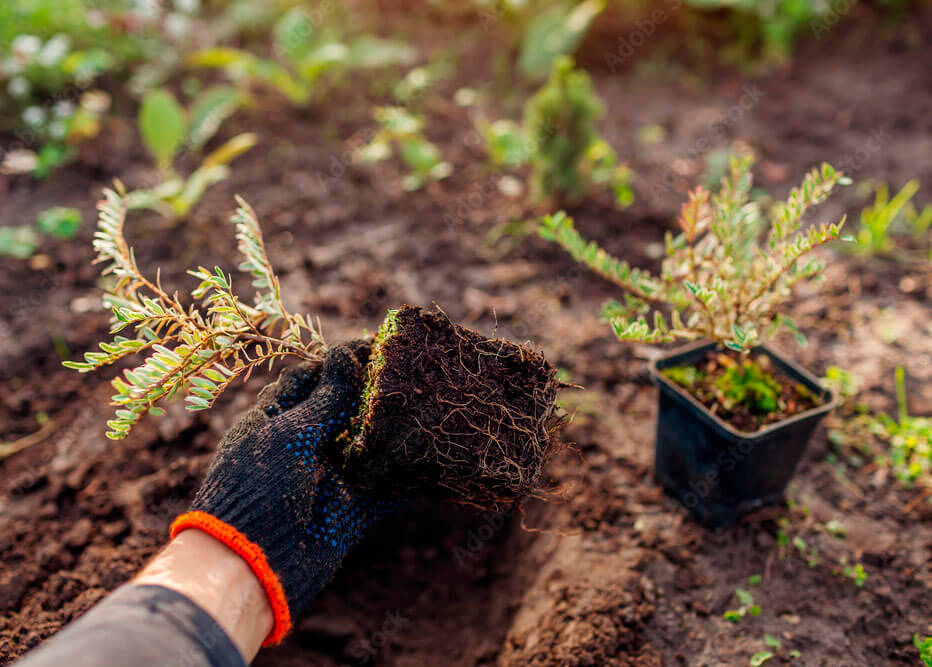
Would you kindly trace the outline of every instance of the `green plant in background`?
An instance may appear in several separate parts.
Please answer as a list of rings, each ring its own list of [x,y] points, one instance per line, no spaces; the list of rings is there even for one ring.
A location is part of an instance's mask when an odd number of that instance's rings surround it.
[[[143,142],[153,157],[164,180],[154,188],[131,191],[126,197],[129,209],[152,209],[170,218],[185,216],[199,200],[207,188],[227,178],[230,173],[229,163],[255,145],[258,137],[250,132],[237,135],[206,156],[196,170],[186,177],[179,176],[172,166],[182,150],[199,152],[218,131],[223,122],[238,109],[242,101],[239,90],[229,86],[217,86],[204,90],[192,103],[190,111],[186,111],[169,91],[162,89],[152,89],[144,98],[139,112],[138,123]]]
[[[765,217],[757,204],[750,201],[752,155],[733,156],[729,175],[715,195],[700,187],[693,190],[678,219],[680,234],[666,234],[666,258],[658,277],[611,256],[595,242],[587,242],[576,230],[572,219],[561,212],[543,218],[539,228],[540,236],[563,247],[577,260],[624,290],[625,302],[611,301],[602,310],[619,340],[659,343],[683,339],[710,339],[736,351],[746,351],[783,326],[798,334],[797,328],[782,310],[796,284],[818,282],[823,272],[823,262],[808,255],[819,246],[839,238],[844,221],[802,228],[803,217],[809,208],[825,200],[837,184],[849,182],[827,163],[807,174],[801,185]]]
[[[590,185],[585,163],[590,150],[599,140],[596,122],[604,112],[603,104],[595,93],[587,72],[574,69],[572,60],[563,56],[556,61],[548,82],[526,102],[524,116],[524,127],[530,146],[529,160],[532,170],[532,189],[539,196],[551,195],[561,199],[579,200]]]
[[[542,11],[535,11],[522,40],[518,64],[523,74],[528,78],[534,80],[543,80],[550,73],[555,62],[559,57],[572,55],[581,43],[593,21],[605,8],[606,4],[605,0],[586,0],[578,3],[562,2]]]
[[[82,217],[80,211],[74,208],[57,206],[47,209],[39,213],[34,226],[27,225],[7,227],[0,227],[0,256],[7,256],[19,259],[27,259],[34,254],[40,241],[40,234],[48,235],[59,240],[67,240],[73,238],[81,227]]]
[[[194,53],[187,59],[191,66],[223,69],[233,82],[246,89],[258,85],[274,89],[296,105],[306,104],[314,94],[324,88],[324,77],[335,79],[353,70],[410,64],[416,57],[416,51],[405,43],[366,34],[347,41],[335,25],[318,26],[303,8],[295,7],[281,15],[273,30],[275,47],[279,60],[261,58],[247,51],[228,47],[211,48]]]
[[[758,55],[766,61],[781,61],[788,58],[798,37],[804,29],[811,28],[817,36],[822,33],[820,21],[828,20],[836,9],[831,2],[806,0],[775,0],[767,3],[756,0],[686,0],[686,5],[693,9],[704,13],[712,11],[727,10],[725,18],[728,43],[724,49],[726,57],[738,63]]]
[[[0,131],[15,133],[22,146],[4,161],[3,170],[7,173],[29,173],[40,178],[76,157],[78,144],[97,135],[99,118],[109,108],[109,96],[92,88],[103,75],[120,77],[136,68],[144,68],[174,50],[168,43],[162,26],[177,25],[187,18],[174,9],[155,3],[146,9],[128,0],[119,0],[103,3],[84,0],[9,0],[0,5],[0,109]]]
[[[629,168],[618,162],[617,154],[599,134],[596,123],[603,113],[603,105],[593,89],[588,74],[573,67],[573,61],[565,56],[556,60],[549,80],[525,103],[523,125],[505,119],[489,122],[480,112],[476,124],[485,142],[488,155],[496,167],[515,168],[529,163],[531,170],[531,187],[536,198],[553,197],[560,201],[571,203],[579,201],[595,186],[607,186],[611,188],[618,203],[625,207],[634,199],[630,184],[632,174]]]
[[[922,638],[917,634],[913,637],[913,644],[918,650],[920,659],[925,667],[932,667],[932,636],[929,636]]]
[[[905,368],[899,365],[895,372],[895,385],[897,401],[897,414],[896,419],[884,413],[873,413],[865,406],[856,401],[860,381],[849,373],[837,368],[830,368],[823,382],[828,386],[839,391],[844,398],[842,417],[831,420],[828,439],[839,448],[854,447],[859,451],[872,457],[877,465],[891,470],[899,481],[908,487],[919,486],[926,490],[932,489],[932,417],[913,416],[909,414],[905,382]]]
[[[887,184],[878,185],[874,194],[874,203],[861,211],[856,232],[857,245],[853,247],[855,252],[862,255],[893,255],[897,250],[897,237],[910,236],[918,244],[925,244],[932,260],[932,238],[929,238],[929,231],[932,226],[932,204],[928,205],[919,213],[911,201],[919,189],[919,181],[914,179],[904,185],[902,189],[891,198]]]
[[[760,606],[755,603],[753,596],[748,590],[738,587],[735,591],[735,595],[740,605],[737,609],[728,610],[723,614],[723,618],[732,623],[737,623],[743,618],[748,615],[755,616],[759,616],[761,612]]]
[[[232,291],[231,277],[218,268],[213,271],[203,268],[188,272],[200,282],[191,295],[196,303],[185,307],[177,295],[164,291],[158,279],[151,281],[138,268],[133,251],[126,242],[123,231],[128,208],[127,195],[117,183],[117,190],[105,190],[105,199],[98,204],[99,218],[94,243],[99,262],[104,263],[103,276],[112,278],[104,302],[110,308],[112,341],[100,343],[100,352],[86,352],[84,362],[66,361],[64,366],[87,373],[135,354],[148,354],[142,364],[113,379],[115,415],[108,423],[110,439],[123,439],[143,415],[164,413],[156,404],[180,392],[185,392],[188,410],[206,410],[226,387],[237,378],[247,379],[256,367],[273,364],[284,356],[297,356],[306,360],[320,359],[326,348],[319,326],[308,318],[289,313],[282,304],[279,282],[270,264],[255,214],[244,201],[238,199],[239,208],[232,219],[237,231],[238,248],[244,259],[238,268],[252,276],[257,293],[251,304],[242,300]],[[134,331],[130,338],[119,334],[126,329]]]
[[[391,157],[394,147],[410,172],[403,180],[403,187],[407,190],[416,190],[431,182],[443,179],[452,174],[452,165],[444,160],[438,148],[423,136],[423,118],[400,107],[378,107],[372,112],[381,127],[371,140],[357,152],[356,159],[364,163],[371,164]]]

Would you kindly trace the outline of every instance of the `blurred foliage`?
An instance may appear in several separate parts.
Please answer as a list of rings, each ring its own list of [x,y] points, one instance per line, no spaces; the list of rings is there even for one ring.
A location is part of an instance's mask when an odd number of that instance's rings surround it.
[[[605,9],[605,0],[586,0],[576,5],[562,4],[553,7],[537,15],[530,21],[522,42],[518,63],[523,74],[530,79],[542,80],[550,74],[556,59],[561,56],[572,55],[580,44],[592,22]]]
[[[891,197],[889,187],[881,182],[874,191],[874,203],[861,211],[856,231],[857,245],[853,247],[853,252],[863,255],[896,256],[908,259],[912,249],[919,250],[927,259],[932,260],[932,204],[927,205],[919,212],[911,201],[919,189],[919,180],[913,179],[905,184],[901,190]]]
[[[145,95],[140,108],[138,120],[139,129],[143,142],[152,155],[163,178],[161,183],[152,188],[130,191],[125,198],[129,209],[152,209],[169,218],[184,217],[200,199],[207,188],[227,178],[230,173],[229,163],[256,145],[257,137],[251,133],[243,133],[233,137],[205,157],[198,168],[186,177],[179,176],[172,165],[183,151],[198,152],[219,130],[223,122],[234,113],[241,103],[241,96],[238,90],[229,86],[214,86],[203,91],[193,100],[190,110],[186,110],[170,91],[160,88],[152,89]]]
[[[625,165],[619,164],[617,154],[598,133],[597,122],[604,110],[603,104],[595,92],[587,73],[574,68],[572,59],[562,55],[555,61],[550,78],[525,104],[523,124],[505,119],[489,122],[482,113],[477,114],[477,126],[484,140],[487,152],[494,165],[512,169],[529,163],[531,170],[531,189],[538,199],[552,197],[564,204],[577,203],[588,194],[593,185],[611,187],[617,204],[627,207],[634,198],[630,186],[631,172]]]
[[[43,211],[38,215],[34,226],[27,225],[0,227],[0,256],[6,256],[21,259],[27,259],[34,254],[41,240],[40,233],[50,235],[59,240],[65,240],[75,237],[81,225],[82,217],[79,210],[68,207],[53,207]]]
[[[919,652],[920,659],[925,667],[932,667],[932,636],[921,638],[918,634],[913,637],[913,643]]]
[[[839,393],[844,401],[839,415],[830,419],[829,440],[848,455],[848,461],[860,465],[866,456],[877,465],[890,470],[899,481],[909,487],[918,486],[927,490],[932,489],[932,417],[909,415],[905,368],[899,365],[895,372],[895,384],[897,407],[896,417],[872,411],[857,400],[862,380],[838,367],[829,368],[823,383]]]
[[[315,92],[319,92],[326,87],[325,77],[336,80],[355,69],[367,69],[409,64],[416,58],[416,51],[403,42],[369,35],[348,38],[336,23],[318,24],[304,8],[296,7],[283,14],[273,28],[274,43],[277,60],[262,58],[249,51],[228,47],[218,47],[195,52],[187,59],[191,66],[223,69],[232,81],[247,89],[258,85],[272,88],[298,106],[307,103]]]
[[[407,190],[416,190],[431,182],[443,179],[452,174],[452,165],[444,160],[438,148],[423,135],[423,118],[400,107],[377,107],[372,114],[381,126],[373,138],[356,153],[355,157],[358,161],[369,164],[379,162],[391,156],[394,147],[410,172],[403,180],[403,187]]]

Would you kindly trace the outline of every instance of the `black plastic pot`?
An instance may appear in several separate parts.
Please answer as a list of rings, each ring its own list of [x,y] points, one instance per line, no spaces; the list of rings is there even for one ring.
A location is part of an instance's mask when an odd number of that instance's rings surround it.
[[[700,520],[711,525],[729,525],[748,512],[781,499],[786,486],[792,477],[817,424],[839,402],[833,392],[823,388],[813,376],[766,346],[757,347],[753,351],[770,357],[776,370],[803,385],[822,399],[819,406],[751,433],[740,432],[714,415],[683,389],[662,374],[664,368],[701,361],[716,344],[701,342],[682,347],[650,363],[650,373],[660,389],[655,458],[655,475],[659,482]]]

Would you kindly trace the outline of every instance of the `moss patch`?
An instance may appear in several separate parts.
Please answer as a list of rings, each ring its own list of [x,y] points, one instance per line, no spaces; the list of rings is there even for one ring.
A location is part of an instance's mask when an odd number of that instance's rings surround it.
[[[373,399],[377,390],[378,380],[386,363],[385,350],[386,344],[399,330],[398,308],[388,311],[373,340],[371,347],[370,358],[365,370],[364,386],[359,409],[351,422],[350,428],[344,439],[345,443],[344,456],[360,453],[364,445],[364,441],[361,435],[364,425],[371,417]]]

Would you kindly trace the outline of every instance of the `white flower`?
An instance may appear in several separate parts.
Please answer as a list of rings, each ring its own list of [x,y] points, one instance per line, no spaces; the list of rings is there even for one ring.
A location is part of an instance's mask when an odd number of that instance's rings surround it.
[[[189,14],[196,14],[200,9],[200,0],[175,0],[174,5],[177,10]]]
[[[176,41],[180,41],[189,34],[191,25],[190,19],[183,14],[173,12],[167,15],[164,21],[164,30],[169,39]]]
[[[13,97],[22,97],[28,94],[30,90],[30,84],[26,78],[18,76],[13,78],[8,82],[7,89],[8,93]]]
[[[56,103],[53,109],[56,116],[60,118],[66,118],[74,114],[75,108],[74,103],[68,100],[63,100]]]
[[[23,111],[22,118],[25,124],[34,127],[38,126],[45,122],[46,118],[46,112],[42,107],[36,106],[30,106]]]
[[[51,138],[59,140],[64,139],[67,133],[67,124],[62,120],[58,119],[53,121],[49,124],[48,131]]]
[[[70,41],[67,35],[57,34],[48,40],[37,56],[37,60],[42,66],[50,67],[60,62],[68,53],[70,46]]]
[[[134,0],[133,4],[140,19],[147,21],[154,20],[160,16],[161,12],[161,8],[159,5],[159,0]]]
[[[14,57],[18,60],[23,63],[27,62],[41,49],[42,43],[38,37],[31,35],[24,34],[16,36],[11,45],[11,50]]]

